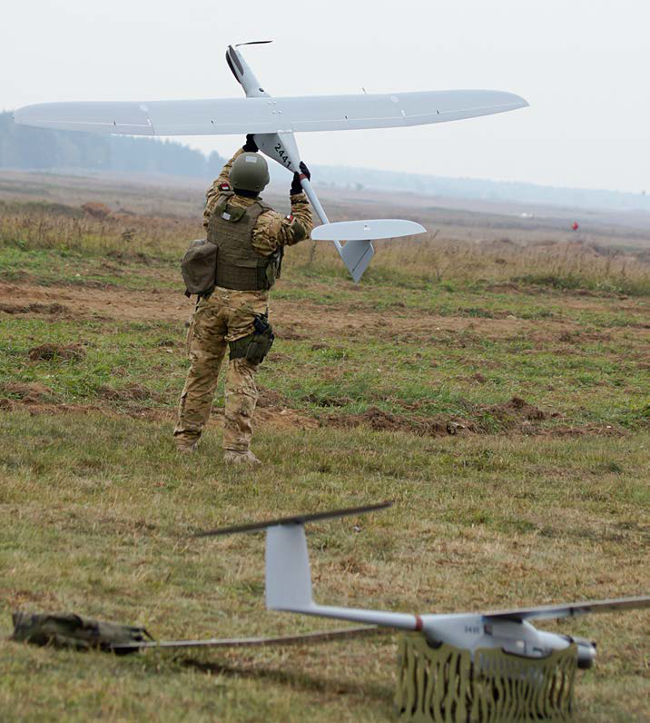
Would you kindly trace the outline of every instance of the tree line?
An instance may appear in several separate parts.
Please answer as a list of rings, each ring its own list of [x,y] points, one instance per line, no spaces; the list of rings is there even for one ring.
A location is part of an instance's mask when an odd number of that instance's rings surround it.
[[[106,136],[80,132],[58,131],[15,125],[10,112],[2,112],[0,116],[0,168],[7,168],[31,170],[53,170],[80,169],[121,172],[207,177],[213,178],[218,175],[225,161],[218,153],[213,152],[207,157],[201,152],[175,142],[165,140],[119,136]]]

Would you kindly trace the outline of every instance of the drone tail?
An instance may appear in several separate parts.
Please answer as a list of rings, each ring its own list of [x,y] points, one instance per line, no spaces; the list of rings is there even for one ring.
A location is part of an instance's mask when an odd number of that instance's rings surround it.
[[[326,606],[315,603],[312,596],[312,585],[308,550],[304,527],[305,519],[297,524],[281,524],[268,527],[266,537],[266,609],[290,612],[399,629],[418,630],[422,628],[422,619],[416,615],[342,607]],[[337,517],[352,514],[356,510],[341,510],[323,514],[317,518]],[[370,509],[378,509],[386,505],[372,506]],[[362,508],[356,512],[370,511]]]
[[[302,610],[313,607],[311,577],[307,543],[303,524],[278,525],[267,528],[266,541],[266,609]]]
[[[426,232],[425,228],[416,222],[398,219],[374,219],[326,223],[313,229],[311,236],[313,240],[329,240],[334,241],[341,257],[355,282],[359,281],[375,254],[372,240],[388,239],[421,234]]]
[[[266,605],[268,609],[318,616],[405,630],[421,630],[423,622],[419,615],[319,605],[313,601],[309,557],[304,527],[305,523],[340,517],[353,516],[389,507],[393,502],[384,502],[378,504],[289,517],[262,522],[251,523],[197,533],[195,537],[217,536],[239,532],[266,531]]]
[[[368,240],[352,240],[346,242],[344,246],[338,250],[340,255],[355,283],[358,283],[369,265],[375,253],[372,242]]]
[[[306,538],[303,524],[271,526],[267,529],[266,544],[266,609],[290,612],[413,631],[421,629],[423,620],[417,615],[341,607],[318,605],[313,600],[310,568]]]

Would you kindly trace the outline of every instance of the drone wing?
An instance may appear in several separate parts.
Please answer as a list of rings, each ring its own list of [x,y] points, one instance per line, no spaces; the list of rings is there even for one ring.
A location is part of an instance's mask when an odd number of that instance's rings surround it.
[[[183,135],[269,134],[285,132],[303,132],[400,127],[451,121],[504,112],[527,106],[525,99],[511,93],[488,90],[450,90],[388,94],[345,95],[277,98],[257,97],[230,99],[135,102],[81,102],[51,103],[26,106],[14,112],[14,121],[19,124],[53,129],[95,132],[110,134],[160,136]]]
[[[561,604],[483,613],[485,618],[518,621],[520,622],[527,619],[554,619],[592,613],[601,613],[650,607],[650,596],[639,596],[626,598]]]
[[[194,648],[198,647],[223,648],[282,646],[321,643],[352,638],[389,633],[392,631],[370,626],[355,627],[293,635],[270,637],[224,638],[213,638],[197,640],[157,641],[151,642],[147,641],[124,644],[117,644],[112,647],[113,650],[140,650],[150,648],[160,649],[165,648]]]

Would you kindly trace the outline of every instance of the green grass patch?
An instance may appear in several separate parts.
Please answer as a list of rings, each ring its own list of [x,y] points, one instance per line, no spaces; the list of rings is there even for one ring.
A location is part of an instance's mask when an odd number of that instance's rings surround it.
[[[71,610],[108,619],[143,623],[159,638],[277,634],[328,627],[328,623],[263,610],[263,541],[259,535],[192,541],[186,535],[198,529],[289,513],[393,498],[398,504],[389,511],[357,519],[314,525],[310,532],[316,596],[324,602],[414,611],[456,611],[644,592],[644,541],[648,543],[648,434],[626,439],[544,440],[500,437],[431,439],[358,430],[260,431],[254,447],[267,466],[257,473],[228,470],[219,461],[220,434],[208,432],[198,455],[188,458],[174,455],[170,425],[94,415],[33,416],[15,412],[0,417],[3,527],[0,537],[0,561],[3,566],[0,629],[8,635],[11,609]],[[106,719],[211,720],[391,720],[395,647],[390,638],[281,650],[155,653],[126,658],[38,649],[4,640],[0,645],[0,704],[8,720]],[[563,623],[560,631],[597,638],[601,651],[596,668],[578,677],[577,719],[594,722],[640,720],[648,713],[648,682],[644,673],[644,618],[641,612],[590,617]]]

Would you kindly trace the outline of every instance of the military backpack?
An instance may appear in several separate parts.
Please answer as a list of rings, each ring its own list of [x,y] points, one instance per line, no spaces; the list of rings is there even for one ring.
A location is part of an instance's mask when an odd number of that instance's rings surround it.
[[[137,643],[144,642],[146,638],[154,640],[144,627],[125,625],[86,618],[72,613],[59,613],[55,614],[14,612],[12,616],[14,629],[10,639],[40,645],[50,645],[61,648],[72,648],[78,650],[89,650],[93,649],[114,652],[120,654],[135,652],[138,648]]]

